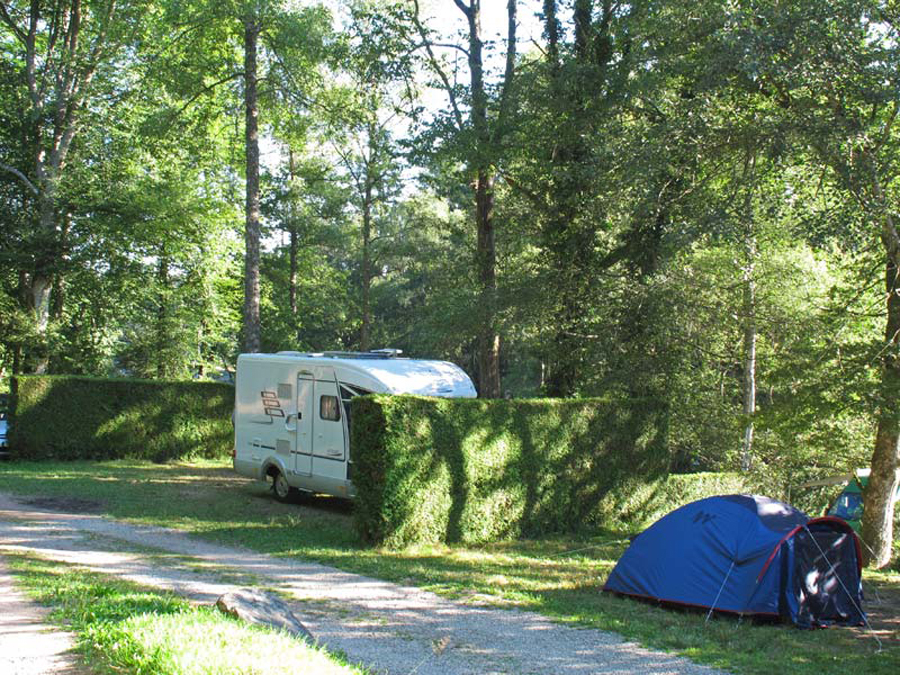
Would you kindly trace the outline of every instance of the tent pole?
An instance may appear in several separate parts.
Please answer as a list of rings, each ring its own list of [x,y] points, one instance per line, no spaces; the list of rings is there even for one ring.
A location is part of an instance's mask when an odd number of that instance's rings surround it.
[[[735,560],[732,560],[731,564],[725,576],[713,603],[712,604],[706,618],[706,623],[709,622],[716,605],[727,581],[733,569],[735,564]]]

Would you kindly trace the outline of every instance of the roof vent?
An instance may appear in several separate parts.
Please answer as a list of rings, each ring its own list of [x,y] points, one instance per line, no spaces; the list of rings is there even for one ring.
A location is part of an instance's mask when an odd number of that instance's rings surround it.
[[[369,353],[381,355],[387,358],[394,358],[399,356],[404,352],[400,349],[388,348],[372,350]]]

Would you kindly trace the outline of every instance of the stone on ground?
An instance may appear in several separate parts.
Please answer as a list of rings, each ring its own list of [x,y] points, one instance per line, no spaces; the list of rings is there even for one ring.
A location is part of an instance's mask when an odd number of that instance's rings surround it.
[[[267,625],[284,630],[311,643],[315,640],[307,629],[297,618],[286,603],[271,593],[245,588],[224,594],[217,599],[216,606],[222,612],[248,622],[253,623]]]

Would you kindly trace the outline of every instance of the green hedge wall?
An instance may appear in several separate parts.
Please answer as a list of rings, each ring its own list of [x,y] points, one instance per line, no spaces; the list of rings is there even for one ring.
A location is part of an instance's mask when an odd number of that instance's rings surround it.
[[[596,399],[566,400],[486,400],[369,396],[353,399],[351,444],[358,501],[355,511],[358,530],[366,540],[394,547],[420,542],[478,542],[551,533],[590,530],[637,520],[640,509],[621,492],[622,485],[640,485],[665,479],[669,461],[666,445],[666,407],[651,401],[633,401],[626,404]],[[618,522],[615,517],[630,510],[633,514]]]
[[[644,479],[633,477],[624,481],[612,489],[598,505],[598,515],[605,528],[628,533],[639,532],[673,510],[690,502],[714,495],[759,493],[766,494],[765,490],[741,473],[710,473],[673,474],[657,478]]]
[[[231,418],[234,402],[234,387],[223,383],[184,381],[151,381],[128,379],[105,379],[65,376],[17,376],[14,385],[14,405],[11,452],[15,459],[106,459],[131,458],[158,461],[190,457],[218,457],[230,454],[233,444]]]

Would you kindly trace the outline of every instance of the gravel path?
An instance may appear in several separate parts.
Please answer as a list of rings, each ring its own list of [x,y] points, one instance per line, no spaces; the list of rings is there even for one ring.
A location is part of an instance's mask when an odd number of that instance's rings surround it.
[[[259,585],[290,594],[294,611],[319,641],[378,672],[407,675],[530,674],[598,673],[607,674],[641,673],[707,675],[721,672],[681,658],[645,649],[614,634],[562,625],[530,612],[477,607],[447,600],[425,591],[352,574],[318,564],[279,558],[203,542],[172,530],[131,525],[100,517],[51,511],[21,503],[0,492],[0,549],[33,551],[47,557],[78,564],[155,587],[169,589],[199,602],[211,602],[223,592],[247,585]],[[166,553],[189,557],[174,559]]]
[[[75,674],[79,672],[74,656],[71,651],[75,641],[70,634],[50,627],[45,623],[46,611],[31,601],[13,586],[13,579],[1,555],[0,557],[0,673],[11,675]]]

